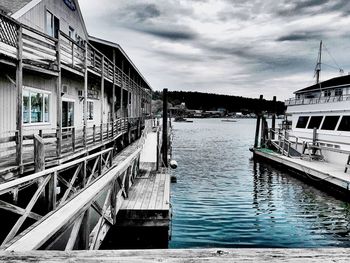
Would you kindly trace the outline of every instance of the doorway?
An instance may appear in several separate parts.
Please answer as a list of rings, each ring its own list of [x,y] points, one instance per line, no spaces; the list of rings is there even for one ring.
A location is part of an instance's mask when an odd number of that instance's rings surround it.
[[[62,101],[62,127],[70,127],[74,126],[74,102],[70,101]]]

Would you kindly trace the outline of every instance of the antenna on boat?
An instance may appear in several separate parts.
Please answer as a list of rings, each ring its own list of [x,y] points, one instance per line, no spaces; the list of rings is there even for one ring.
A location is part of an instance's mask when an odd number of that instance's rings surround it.
[[[315,68],[316,84],[319,84],[320,79],[321,63],[322,47],[322,41],[321,39],[320,44],[318,56],[317,63]]]

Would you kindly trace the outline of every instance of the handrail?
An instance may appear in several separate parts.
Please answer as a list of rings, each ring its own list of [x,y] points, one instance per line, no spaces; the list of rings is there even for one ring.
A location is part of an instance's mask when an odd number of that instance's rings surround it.
[[[67,163],[47,169],[27,176],[7,182],[0,184],[0,195],[2,195],[13,190],[13,189],[21,186],[31,181],[36,180],[44,176],[54,173],[58,171],[68,169],[66,168],[72,167],[80,163],[93,159],[98,156],[102,154],[104,154],[113,150],[113,147],[112,147],[99,152]]]
[[[302,98],[298,99],[296,98],[291,98],[285,101],[286,106],[299,105],[313,104],[330,103],[335,102],[346,101],[350,100],[350,95],[348,94],[344,94],[339,96],[334,96],[315,98]]]

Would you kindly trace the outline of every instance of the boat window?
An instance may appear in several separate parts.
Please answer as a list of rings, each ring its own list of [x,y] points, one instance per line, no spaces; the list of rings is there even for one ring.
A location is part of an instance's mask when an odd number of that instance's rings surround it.
[[[350,116],[343,116],[339,125],[338,130],[339,131],[350,131]]]
[[[337,88],[336,90],[335,88],[335,96],[342,96],[343,94],[343,90],[341,88]]]
[[[326,116],[321,128],[323,130],[333,130],[335,129],[337,124],[340,117],[341,116]]]
[[[307,128],[310,129],[314,129],[314,128],[318,129],[319,128],[323,118],[323,116],[312,116],[309,123]]]
[[[327,89],[329,90],[325,90],[324,93],[324,97],[330,97],[331,95],[331,90]]]
[[[305,128],[309,119],[309,116],[300,116],[297,123],[296,128]]]

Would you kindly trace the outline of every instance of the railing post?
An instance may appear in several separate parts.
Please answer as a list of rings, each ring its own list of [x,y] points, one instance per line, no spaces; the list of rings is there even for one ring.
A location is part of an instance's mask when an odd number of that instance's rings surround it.
[[[100,141],[103,142],[103,124],[100,124]]]
[[[260,95],[258,106],[258,108],[256,112],[257,118],[256,126],[255,137],[254,148],[257,148],[258,144],[259,133],[260,125],[261,106],[263,98],[263,95]]]
[[[38,135],[34,134],[34,158],[35,172],[43,171],[45,168],[45,149],[43,139]]]
[[[75,127],[73,127],[72,130],[72,147],[73,153],[75,150],[75,140],[76,136]]]
[[[84,77],[84,113],[83,118],[84,122],[83,129],[83,144],[85,148],[87,145],[87,96],[88,78],[88,69],[87,65],[88,55],[88,45],[86,41],[85,43],[85,49],[84,70],[85,68]]]
[[[107,141],[109,138],[109,122],[107,122]],[[112,127],[113,127],[113,126],[112,125]]]
[[[163,163],[165,167],[168,167],[168,124],[167,126],[168,118],[168,107],[167,102],[168,104],[167,92],[168,90],[167,89],[163,89],[163,126],[162,151],[162,155]]]
[[[56,55],[58,72],[58,76],[56,80],[56,91],[57,95],[56,102],[57,111],[56,115],[57,131],[56,137],[57,141],[57,146],[56,153],[57,157],[60,157],[62,152],[62,99],[61,94],[62,90],[61,77],[61,55],[60,34],[60,30],[58,33],[58,38],[56,44]]]
[[[72,66],[74,69],[74,43],[72,40]]]
[[[93,128],[93,141],[95,144],[96,140],[96,126],[94,123]]]
[[[156,152],[157,156],[156,157],[156,171],[159,171],[159,161],[160,157],[159,144],[159,127],[157,130],[157,137]]]
[[[16,124],[16,162],[19,167],[20,174],[24,173],[23,172],[23,99],[22,95],[23,89],[22,91],[23,79],[23,57],[22,55],[23,51],[22,28],[20,25],[17,30],[17,55],[16,78],[17,100]]]

